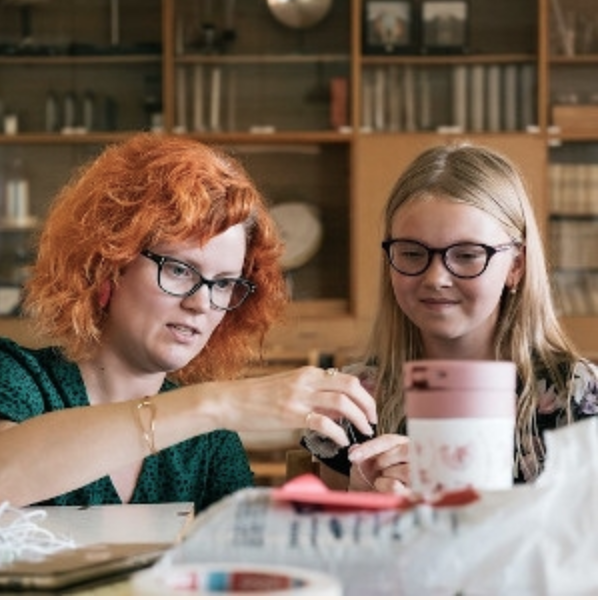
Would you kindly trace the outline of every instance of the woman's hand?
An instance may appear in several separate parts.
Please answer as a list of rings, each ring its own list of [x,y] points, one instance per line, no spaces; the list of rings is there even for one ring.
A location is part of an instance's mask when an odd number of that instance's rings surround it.
[[[349,458],[352,464],[349,486],[349,490],[364,491],[372,491],[402,493],[407,492],[409,486],[408,437],[396,434],[386,434],[353,446],[349,451]]]
[[[331,369],[323,369],[311,366],[306,366],[294,370],[263,377],[251,378],[229,382],[215,382],[199,386],[207,386],[219,405],[217,418],[223,428],[240,431],[264,431],[278,429],[309,428],[333,440],[341,446],[348,446],[350,442],[345,431],[336,421],[343,417],[349,420],[359,431],[369,436],[373,433],[370,423],[377,423],[375,399],[364,389],[357,377]]]

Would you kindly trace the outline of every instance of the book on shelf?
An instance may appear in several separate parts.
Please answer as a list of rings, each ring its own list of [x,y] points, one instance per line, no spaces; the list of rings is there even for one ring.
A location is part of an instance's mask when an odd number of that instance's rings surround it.
[[[431,78],[430,74],[427,70],[423,69],[419,71],[418,83],[419,115],[419,129],[426,131],[432,129],[433,120],[431,102]]]
[[[330,81],[330,124],[332,128],[338,130],[348,125],[348,82],[346,77],[333,77]]]
[[[193,130],[196,132],[201,132],[205,130],[204,109],[204,67],[201,65],[194,65],[192,68],[192,89],[193,105],[192,114]]]
[[[536,84],[535,77],[535,70],[533,65],[527,63],[519,66],[519,104],[521,108],[521,127],[524,131],[527,127],[537,125],[537,119],[535,118],[534,101],[536,96],[535,91]]]
[[[451,65],[448,78],[437,77],[432,69],[423,68],[408,64],[401,67],[397,65],[375,66],[364,70],[362,81],[362,127],[369,131],[407,131],[450,130],[480,132],[514,131],[533,126],[534,116],[534,70],[532,65],[500,64]],[[436,96],[445,92],[450,100],[449,114],[441,115]]]
[[[402,128],[402,120],[404,101],[402,93],[401,78],[402,73],[399,65],[390,65],[388,68],[388,76],[389,80],[388,91],[388,126],[390,131],[400,131]]]
[[[182,133],[187,132],[188,128],[187,121],[187,70],[183,67],[178,67],[176,70],[176,102],[175,125],[175,130]]]
[[[486,71],[487,83],[487,129],[491,132],[497,132],[501,130],[501,69],[500,65],[495,64],[488,66]]]
[[[386,95],[387,79],[385,69],[384,67],[378,67],[374,70],[373,113],[373,125],[375,130],[380,131],[384,131],[387,129],[386,114]]]
[[[372,73],[369,69],[364,72],[362,80],[361,109],[361,126],[362,130],[369,131],[373,130],[373,94]]]
[[[554,163],[549,166],[549,177],[551,210],[554,214],[573,215],[598,216],[598,164],[573,163],[569,164],[563,163]]]
[[[469,68],[470,92],[470,130],[476,132],[484,131],[485,127],[484,114],[486,105],[485,88],[485,67],[482,65],[474,65]]]
[[[580,274],[579,272],[564,272],[557,272],[553,274],[554,292],[554,296],[557,308],[562,315],[569,316],[579,316],[598,315],[598,275],[593,273]]]
[[[405,124],[405,131],[412,132],[417,130],[416,99],[416,88],[414,68],[408,64],[404,70],[404,102]]]
[[[518,129],[517,117],[518,111],[518,78],[517,65],[513,64],[504,65],[503,72],[503,91],[504,113],[503,129],[506,131],[514,131]]]
[[[550,238],[551,242],[550,251],[551,262],[556,268],[586,270],[598,270],[598,221],[594,220],[572,219],[560,219],[551,221],[550,230]]]
[[[459,127],[464,131],[467,129],[468,97],[467,93],[468,87],[467,67],[463,65],[455,65],[452,69],[452,125]]]

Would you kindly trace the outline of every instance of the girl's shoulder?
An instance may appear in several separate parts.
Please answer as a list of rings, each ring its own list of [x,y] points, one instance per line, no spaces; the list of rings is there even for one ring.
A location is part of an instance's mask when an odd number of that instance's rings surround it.
[[[581,359],[575,362],[573,370],[573,376],[581,379],[587,381],[598,381],[598,365],[591,361],[586,359]]]
[[[570,383],[569,399],[582,415],[594,415],[598,414],[598,366],[591,361],[583,360],[578,360],[573,367]]]
[[[555,379],[545,367],[537,370],[537,408],[540,415],[553,414],[571,409],[574,420],[598,414],[598,366],[592,362],[585,359],[579,359],[572,363],[564,361],[557,366],[566,384],[565,390],[556,385]]]

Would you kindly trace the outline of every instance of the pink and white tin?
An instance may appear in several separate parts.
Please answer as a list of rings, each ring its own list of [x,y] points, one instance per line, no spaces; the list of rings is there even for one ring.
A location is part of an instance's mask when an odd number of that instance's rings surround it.
[[[443,360],[408,361],[403,368],[406,399],[406,410],[410,443],[410,488],[425,495],[470,487],[481,490],[495,490],[511,488],[513,479],[513,467],[516,390],[516,368],[514,363],[505,361]]]

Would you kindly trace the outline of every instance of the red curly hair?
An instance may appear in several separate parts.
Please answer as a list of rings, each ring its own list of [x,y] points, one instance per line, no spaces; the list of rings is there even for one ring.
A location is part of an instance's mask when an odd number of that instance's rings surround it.
[[[288,298],[280,261],[282,244],[263,197],[241,164],[225,152],[185,137],[140,132],[120,143],[108,146],[96,159],[81,167],[55,198],[39,240],[37,258],[25,290],[24,311],[34,319],[37,332],[59,346],[69,360],[78,361],[90,356],[101,340],[106,313],[99,300],[100,289],[108,282],[118,286],[120,273],[143,249],[162,242],[176,242],[196,238],[199,246],[235,224],[243,223],[247,234],[247,247],[243,276],[255,283],[258,289],[239,308],[227,313],[200,354],[172,376],[177,382],[188,383],[237,376],[242,368],[258,356],[265,334],[281,315]]]

